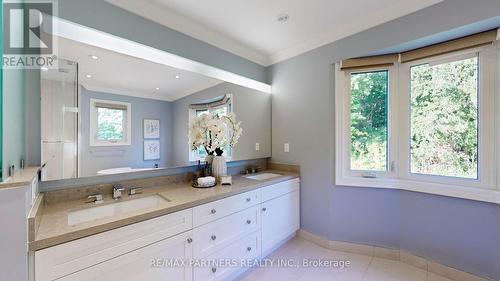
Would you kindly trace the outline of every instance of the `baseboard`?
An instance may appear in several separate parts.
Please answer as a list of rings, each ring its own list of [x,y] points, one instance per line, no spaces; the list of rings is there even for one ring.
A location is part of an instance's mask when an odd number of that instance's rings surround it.
[[[329,240],[328,239],[311,233],[301,229],[298,232],[298,236],[304,239],[323,247],[333,250],[370,256],[377,257],[399,261],[453,280],[460,281],[486,281],[491,279],[481,278],[469,273],[450,267],[440,264],[422,257],[417,256],[404,250],[387,248],[339,241]]]

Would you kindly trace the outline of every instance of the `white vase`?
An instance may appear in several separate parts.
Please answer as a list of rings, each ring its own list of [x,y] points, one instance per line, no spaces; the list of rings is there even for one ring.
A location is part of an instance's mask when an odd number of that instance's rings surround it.
[[[221,176],[223,176],[227,175],[227,165],[224,156],[216,156],[213,158],[212,165],[212,174],[215,178],[219,180]]]
[[[205,161],[209,164],[211,165],[214,158],[214,157],[213,153],[212,155],[208,155],[205,157]]]

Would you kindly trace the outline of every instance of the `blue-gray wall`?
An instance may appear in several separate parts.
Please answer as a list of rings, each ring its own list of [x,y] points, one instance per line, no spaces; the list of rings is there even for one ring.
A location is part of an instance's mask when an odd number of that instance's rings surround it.
[[[98,170],[121,167],[146,168],[152,168],[156,163],[161,167],[171,166],[172,152],[173,126],[172,103],[165,101],[133,97],[106,93],[90,91],[81,86],[80,105],[81,111],[80,162],[80,177],[95,176]],[[131,146],[104,147],[89,147],[90,100],[91,98],[131,103],[131,127]],[[143,160],[143,119],[160,119],[160,148],[161,156],[160,160]]]
[[[57,2],[59,3],[59,9],[58,13],[60,17],[73,22],[153,47],[196,61],[222,69],[254,79],[263,82],[267,82],[266,68],[243,58],[225,51],[176,31],[114,6],[102,0],[62,0]]]
[[[500,205],[426,194],[394,190],[334,186],[334,73],[332,64],[342,59],[376,53],[394,46],[410,48],[420,44],[449,39],[454,36],[486,30],[494,26],[500,26],[500,0],[446,0],[434,6],[324,46],[269,67],[269,80],[273,87],[272,123],[273,161],[301,164],[301,228],[330,239],[405,249],[435,261],[476,274],[500,280],[500,230]],[[283,145],[290,142],[290,153],[283,153]]]

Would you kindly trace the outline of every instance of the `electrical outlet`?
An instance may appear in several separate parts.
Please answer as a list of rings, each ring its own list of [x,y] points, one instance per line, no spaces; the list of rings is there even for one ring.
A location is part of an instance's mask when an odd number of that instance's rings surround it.
[[[289,153],[290,151],[289,143],[285,143],[284,146],[284,151],[285,153]]]
[[[260,143],[256,143],[255,146],[255,150],[258,151],[260,150]]]

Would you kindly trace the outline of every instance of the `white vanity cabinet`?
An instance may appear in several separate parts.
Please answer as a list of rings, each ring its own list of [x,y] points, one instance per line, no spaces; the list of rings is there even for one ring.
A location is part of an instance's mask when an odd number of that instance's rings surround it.
[[[262,194],[263,202],[261,205],[262,242],[262,254],[265,256],[285,239],[296,232],[300,228],[299,189],[299,179],[280,183],[262,188]]]
[[[97,234],[44,249],[35,252],[35,281],[88,281],[92,280],[103,281],[157,281],[161,280],[184,281],[225,281],[234,279],[247,269],[250,264],[240,263],[265,256],[299,229],[299,179],[293,179],[232,196],[191,208]]]
[[[174,213],[155,218],[97,234],[51,247],[41,250],[35,252],[35,281],[52,281],[72,274],[88,268],[92,268],[97,265],[111,261],[115,258],[127,259],[127,256],[135,256],[131,259],[138,259],[134,251],[155,243],[177,235],[192,229],[192,208]],[[144,256],[143,259],[150,263],[150,258]],[[192,253],[191,246],[189,246],[189,257]],[[158,244],[152,248],[158,249]],[[165,247],[171,248],[170,244]],[[106,264],[113,264],[113,262],[109,262]],[[98,268],[107,268],[102,266]]]
[[[162,281],[166,280],[185,281],[189,281],[193,280],[193,273],[190,265],[190,261],[192,257],[192,239],[191,241],[192,230],[173,237],[160,241],[118,257],[112,259],[61,278],[60,281],[136,281],[140,280],[149,281]],[[181,264],[184,260],[187,264]]]

